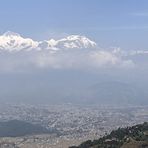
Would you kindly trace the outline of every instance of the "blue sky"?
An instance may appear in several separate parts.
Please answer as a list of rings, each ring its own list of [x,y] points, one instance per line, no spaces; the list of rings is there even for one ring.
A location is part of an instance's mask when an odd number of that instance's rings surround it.
[[[122,48],[129,49],[146,49],[148,46],[147,38],[148,38],[148,0],[12,0],[14,1],[6,0],[1,0],[0,7],[0,32],[1,34],[6,31],[9,30],[20,33],[24,36],[28,36],[38,40],[45,39],[53,37],[55,38],[59,38],[68,34],[80,34],[85,35],[91,38],[100,44],[100,46],[105,47],[118,46]]]
[[[134,96],[133,102],[139,102],[139,95],[141,101],[147,104],[148,88],[148,34],[148,0],[0,0],[0,35],[9,30],[21,34],[24,38],[28,37],[38,41],[49,40],[47,39],[53,38],[57,39],[65,36],[74,34],[79,35],[83,35],[96,42],[99,45],[92,48],[88,47],[85,51],[83,47],[76,50],[73,48],[66,48],[65,40],[53,46],[58,48],[52,48],[48,42],[32,42],[23,39],[18,36],[5,36],[6,38],[0,37],[1,52],[0,57],[0,87],[1,91],[0,96],[0,102],[4,97],[4,101],[8,99],[25,102],[29,100],[33,102],[48,100],[47,102],[72,102],[76,99],[84,98],[84,100],[90,97],[90,103],[92,98],[97,98],[99,97],[94,95],[98,93],[96,86],[102,85],[101,90],[105,96],[111,94],[112,88],[119,88],[120,94],[117,90],[113,89],[113,93],[116,92],[122,102],[125,95],[123,95],[124,91],[126,95],[131,94]],[[86,42],[85,38],[79,38],[71,42],[69,40],[67,43],[72,46],[81,41],[80,43]],[[106,50],[111,47],[120,47],[122,50]],[[129,96],[130,101],[133,97]],[[101,96],[100,102],[103,101]],[[97,91],[93,91],[95,87]],[[101,50],[98,46],[101,46]],[[121,82],[119,84],[115,82]],[[113,103],[109,101],[110,102],[106,104]],[[131,87],[133,91],[131,92]]]

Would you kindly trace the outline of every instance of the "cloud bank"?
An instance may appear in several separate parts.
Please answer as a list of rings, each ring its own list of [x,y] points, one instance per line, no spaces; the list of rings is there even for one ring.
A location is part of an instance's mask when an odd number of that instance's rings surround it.
[[[58,40],[51,39],[44,41],[34,41],[33,39],[21,37],[18,33],[8,32],[0,36],[0,71],[23,71],[30,70],[34,68],[43,69],[51,69],[49,68],[56,69],[90,69],[95,68],[93,69],[108,68],[129,68],[134,67],[134,63],[131,59],[127,59],[123,57],[121,52],[115,50],[109,51],[99,48],[95,42],[84,36],[74,35],[69,36],[65,38]]]

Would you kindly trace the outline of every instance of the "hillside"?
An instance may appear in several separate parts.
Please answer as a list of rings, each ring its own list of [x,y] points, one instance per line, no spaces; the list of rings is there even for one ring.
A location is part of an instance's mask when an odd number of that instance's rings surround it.
[[[110,134],[103,137],[97,140],[92,141],[90,140],[87,141],[82,143],[82,144],[78,146],[73,146],[69,148],[148,148],[148,122],[145,122],[145,123],[137,125],[130,127],[124,128],[120,128],[111,132]]]

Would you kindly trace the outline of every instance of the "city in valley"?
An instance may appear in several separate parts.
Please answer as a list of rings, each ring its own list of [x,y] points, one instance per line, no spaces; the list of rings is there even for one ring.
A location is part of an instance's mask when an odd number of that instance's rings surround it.
[[[0,106],[0,122],[15,121],[24,121],[33,125],[39,125],[45,128],[50,130],[50,133],[37,134],[27,135],[16,137],[0,137],[0,146],[6,148],[4,147],[19,148],[50,148],[67,148],[73,145],[78,145],[82,142],[89,139],[97,139],[102,136],[120,127],[125,127],[134,125],[148,121],[148,106],[125,106],[125,107],[93,105],[89,106],[75,105],[70,104],[52,105],[39,105],[17,104],[6,104]],[[23,125],[22,128],[26,128]]]

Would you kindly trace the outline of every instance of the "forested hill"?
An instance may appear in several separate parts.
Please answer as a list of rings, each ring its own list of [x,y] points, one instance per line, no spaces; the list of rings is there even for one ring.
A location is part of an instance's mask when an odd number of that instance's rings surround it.
[[[145,123],[137,125],[130,127],[124,128],[120,128],[111,132],[110,134],[103,137],[97,140],[92,141],[90,140],[87,141],[82,143],[82,144],[78,146],[73,146],[69,148],[148,148],[148,122],[145,122]]]

